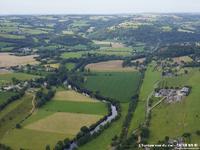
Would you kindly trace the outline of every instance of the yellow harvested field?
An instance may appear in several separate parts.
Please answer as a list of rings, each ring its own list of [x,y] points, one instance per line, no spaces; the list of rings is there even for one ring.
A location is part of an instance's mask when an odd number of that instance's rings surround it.
[[[56,100],[67,101],[71,101],[86,102],[100,102],[87,96],[81,94],[77,92],[72,90],[67,90],[69,91],[60,91],[56,92],[56,93],[53,99]]]
[[[97,41],[95,40],[93,41],[95,44],[102,45],[110,45],[111,43],[112,47],[113,48],[124,48],[125,47],[124,44],[117,42],[101,41]]]
[[[33,58],[36,57],[37,57],[37,55],[21,56],[15,56],[10,54],[12,53],[0,53],[0,67],[8,67],[20,65],[33,64],[37,64],[38,62]]]
[[[173,61],[179,63],[183,62],[181,61],[187,62],[191,62],[192,60],[193,59],[188,56],[183,56],[181,57],[177,57],[173,58]]]
[[[98,115],[94,115],[84,114],[72,113],[58,112],[45,118],[39,120],[35,122],[24,127],[24,128],[29,129],[40,131],[43,131],[55,133],[63,133],[69,135],[75,135],[79,132],[81,127],[84,126],[88,126],[88,127],[92,124],[96,122],[104,116]]]
[[[45,67],[50,67],[58,69],[60,65],[59,63],[54,63],[56,64],[46,64]]]
[[[89,69],[92,71],[102,72],[106,71],[110,72],[108,71],[113,72],[128,72],[137,70],[133,67],[124,67],[122,66],[123,62],[122,60],[115,60],[111,61],[108,61],[96,63],[93,63],[89,64],[84,68]]]

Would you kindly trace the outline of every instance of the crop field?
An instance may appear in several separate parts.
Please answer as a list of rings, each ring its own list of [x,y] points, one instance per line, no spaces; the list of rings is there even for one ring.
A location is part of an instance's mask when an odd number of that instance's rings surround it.
[[[75,101],[80,102],[92,102],[90,103],[96,102],[100,102],[87,96],[85,96],[79,93],[72,90],[67,90],[69,91],[60,91],[56,92],[56,93],[53,99],[63,101],[70,101],[77,102]]]
[[[49,67],[47,66],[58,69],[60,65],[59,63],[54,63],[56,64],[47,64],[44,66]]]
[[[138,72],[101,72],[99,73],[95,73],[92,75],[86,77],[86,80],[83,86],[92,91],[97,92],[102,95],[108,97],[113,98],[117,100],[122,102],[126,102],[130,100],[132,96],[134,96],[137,92],[140,81],[141,74]]]
[[[131,51],[119,50],[114,49],[113,51],[113,48],[109,49],[102,49],[98,51],[93,51],[90,53],[94,53],[102,55],[110,55],[108,56],[112,55],[119,56],[124,56],[122,57],[126,56],[130,56],[131,55]]]
[[[5,84],[3,83],[8,83],[12,81],[12,78],[15,78],[19,80],[30,80],[34,78],[38,78],[39,76],[29,74],[23,73],[3,73],[5,74],[0,74],[0,83]]]
[[[110,150],[111,148],[110,143],[112,142],[112,138],[116,135],[119,136],[122,128],[122,125],[128,110],[128,103],[121,103],[121,108],[122,110],[120,119],[112,123],[110,127],[108,129],[104,130],[102,134],[101,134],[96,138],[92,140],[92,141],[83,146],[78,149],[82,150],[92,150],[96,149],[101,150]]]
[[[161,73],[159,72],[154,70],[154,64],[150,64],[152,65],[149,65],[147,71],[146,71],[142,86],[141,87],[139,94],[139,101],[136,108],[135,112],[134,112],[132,120],[129,131],[130,131],[130,134],[134,129],[138,128],[138,126],[144,122],[145,116],[146,100],[148,96],[154,89],[155,85],[157,82],[161,77]]]
[[[103,72],[131,72],[137,70],[133,67],[123,67],[122,65],[123,61],[121,60],[115,60],[111,61],[108,61],[96,63],[89,64],[84,68],[89,69],[92,71]]]
[[[10,53],[0,53],[0,67],[8,67],[20,65],[33,64],[37,64],[38,62],[33,58],[37,56],[38,55],[23,56],[18,56],[10,55]]]
[[[77,134],[82,126],[88,126],[88,127],[92,124],[98,121],[98,120],[103,117],[100,115],[79,114],[75,113],[55,112],[54,114],[39,120],[35,122],[25,126],[24,128],[29,129],[40,131],[44,131],[48,132],[59,133],[65,134],[66,133],[72,137],[73,136]]]
[[[185,84],[186,84],[193,87],[192,88],[191,92],[188,97],[187,97],[181,102],[174,104],[167,104],[163,103],[154,109],[153,109],[152,113],[152,117],[150,125],[150,138],[149,142],[154,143],[165,138],[165,136],[168,136],[172,138],[176,138],[178,136],[182,136],[183,133],[191,133],[191,141],[192,143],[196,142],[200,144],[195,132],[199,130],[200,122],[199,115],[200,117],[199,108],[200,103],[199,98],[199,93],[200,85],[198,84],[200,81],[200,73],[197,69],[192,72],[191,73],[190,78],[189,80],[185,80]],[[173,80],[168,79],[167,83],[169,81],[171,86],[177,86],[176,82],[174,82],[174,78],[170,78]],[[184,76],[183,79],[181,80],[184,80]]]
[[[3,137],[1,141],[2,143],[10,145],[12,148],[17,149],[23,148],[28,149],[45,149],[45,146],[49,144],[52,149],[55,145],[57,141],[62,140],[66,138],[73,138],[79,131],[82,126],[89,126],[94,123],[107,114],[107,107],[104,103],[98,102],[95,103],[91,98],[85,96],[74,91],[66,91],[61,88],[56,90],[57,92],[53,99],[42,107],[38,109],[33,113],[31,117],[30,117],[22,123],[22,129],[14,129],[9,132]],[[20,143],[18,142],[20,138]],[[31,137],[31,141],[29,140]]]
[[[60,112],[72,112],[76,113],[93,114],[102,115],[106,115],[107,110],[105,104],[103,103],[99,103],[83,102],[62,101],[58,101],[54,100],[55,101],[51,101],[41,108],[47,111]]]
[[[98,41],[94,40],[93,42],[98,45],[103,46],[101,47],[106,47],[119,48],[125,48],[125,45],[121,43],[117,42],[107,41]]]
[[[192,58],[188,56],[184,56],[180,57],[177,57],[173,58],[173,61],[179,63],[183,62],[181,61],[186,62],[191,62],[192,60]]]

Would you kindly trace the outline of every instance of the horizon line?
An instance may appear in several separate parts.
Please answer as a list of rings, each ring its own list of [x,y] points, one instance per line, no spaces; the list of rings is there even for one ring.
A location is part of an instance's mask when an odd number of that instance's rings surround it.
[[[132,12],[128,13],[130,12],[124,13],[13,13],[1,14],[0,12],[0,16],[21,16],[25,15],[23,16],[28,15],[129,15],[144,14],[200,14],[200,10],[199,12],[180,12],[176,11],[178,12],[138,12],[130,13]]]

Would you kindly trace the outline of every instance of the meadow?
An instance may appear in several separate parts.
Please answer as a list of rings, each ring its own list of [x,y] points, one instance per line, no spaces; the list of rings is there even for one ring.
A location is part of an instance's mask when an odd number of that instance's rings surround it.
[[[81,51],[77,52],[66,52],[62,53],[61,58],[65,59],[74,58],[78,58],[82,57],[83,54],[87,54],[85,53],[87,52]]]
[[[99,92],[99,94],[103,95],[103,96],[112,98],[117,100],[121,102],[126,102],[130,101],[131,97],[135,95],[137,92],[140,81],[141,74],[138,72],[99,72],[97,73],[93,73],[92,75],[86,76],[86,80],[83,86],[88,89],[95,92]]]
[[[199,115],[200,117],[199,108],[200,103],[199,98],[199,93],[200,85],[198,84],[200,81],[200,77],[199,79],[200,74],[199,70],[195,69],[194,70],[190,72],[188,76],[189,76],[188,80],[186,80],[184,76],[171,78],[171,79],[167,78],[167,85],[176,86],[179,81],[183,84],[186,84],[192,87],[191,93],[182,101],[178,103],[172,104],[167,104],[163,103],[154,109],[153,109],[152,113],[152,117],[150,125],[150,137],[149,141],[150,143],[154,143],[165,138],[165,136],[169,136],[171,138],[176,138],[182,136],[184,132],[185,133],[187,132],[191,133],[191,143],[197,142],[200,145],[199,140],[195,132],[199,130],[200,122]]]
[[[23,73],[2,73],[4,74],[0,74],[0,83],[4,84],[12,82],[12,79],[15,78],[19,80],[25,81],[26,80],[30,80],[34,78],[38,78],[39,76],[29,74]]]
[[[161,77],[161,73],[155,70],[154,71],[155,64],[150,64],[148,67],[146,73],[145,71],[145,76],[139,94],[139,100],[137,106],[133,115],[133,116],[130,127],[129,132],[130,133],[134,130],[139,127],[139,125],[144,123],[145,118],[145,114],[146,102],[147,98],[154,89],[155,88],[155,84],[158,82]]]
[[[16,92],[0,92],[0,105],[7,101],[8,98],[16,94],[14,93]]]
[[[101,118],[108,113],[106,104],[99,102],[94,102],[95,100],[71,90],[67,91],[62,88],[56,88],[57,92],[52,100],[40,108],[35,110],[33,114],[21,124],[22,128],[20,129],[13,129],[2,138],[1,142],[10,146],[15,149],[25,148],[26,149],[36,149],[40,150],[45,149],[46,145],[50,145],[51,149],[55,146],[56,142],[60,140],[64,140],[66,138],[72,139],[79,131],[82,126],[88,126],[88,127],[92,124],[96,122]]]
[[[111,145],[110,145],[114,136],[119,136],[121,132],[123,123],[124,120],[128,110],[128,105],[130,104],[126,103],[122,103],[120,104],[121,106],[121,110],[122,110],[120,119],[112,123],[110,127],[109,128],[104,130],[98,137],[94,139],[90,142],[86,144],[79,148],[81,150],[95,150],[93,149],[102,150],[109,150],[111,149]]]
[[[27,94],[26,95],[21,98],[21,99],[16,101],[16,102],[10,104],[8,109],[7,110],[7,106],[5,110],[4,110],[0,112],[1,116],[0,114],[0,142],[3,137],[8,131],[11,132],[14,127],[15,129],[15,125],[22,120],[29,114],[32,107],[32,102],[31,104],[32,96]]]

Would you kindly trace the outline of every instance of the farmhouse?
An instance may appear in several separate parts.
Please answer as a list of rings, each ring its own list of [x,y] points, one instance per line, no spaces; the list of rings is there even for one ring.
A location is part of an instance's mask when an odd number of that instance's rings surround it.
[[[189,95],[190,89],[189,87],[184,87],[180,89],[162,89],[158,90],[155,94],[155,97],[166,97],[166,100],[164,100],[168,103],[178,102],[184,99],[184,97]]]

